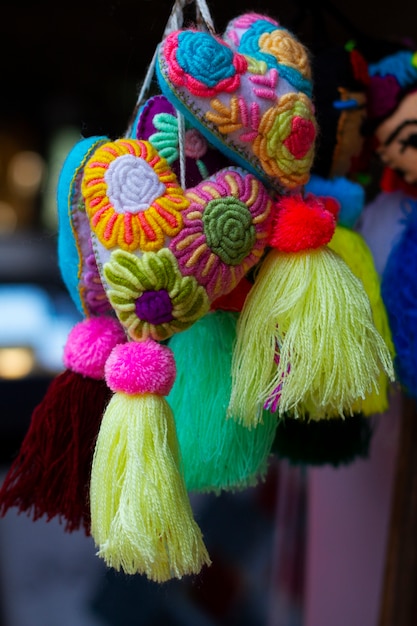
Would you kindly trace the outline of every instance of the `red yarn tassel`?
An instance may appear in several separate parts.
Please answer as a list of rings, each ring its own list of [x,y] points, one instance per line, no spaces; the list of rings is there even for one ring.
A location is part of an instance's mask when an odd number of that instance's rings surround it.
[[[95,443],[104,411],[111,396],[111,392],[104,381],[86,377],[67,369],[52,381],[43,400],[34,410],[29,429],[22,444],[19,454],[10,467],[0,492],[0,515],[4,516],[9,508],[15,507],[32,515],[34,520],[46,515],[48,521],[57,516],[65,522],[65,529],[70,532],[83,527],[88,536],[90,530],[89,489],[91,466]]]
[[[34,521],[45,515],[48,521],[55,517],[65,522],[65,529],[70,532],[83,527],[87,536],[90,532],[89,489],[91,468],[96,438],[98,434],[103,414],[112,394],[104,381],[104,365],[112,349],[126,340],[124,332],[117,320],[109,317],[89,318],[75,325],[69,335],[64,351],[64,363],[67,369],[52,381],[43,400],[34,410],[29,428],[17,457],[10,468],[0,492],[0,516],[4,516],[12,506],[33,515]]]

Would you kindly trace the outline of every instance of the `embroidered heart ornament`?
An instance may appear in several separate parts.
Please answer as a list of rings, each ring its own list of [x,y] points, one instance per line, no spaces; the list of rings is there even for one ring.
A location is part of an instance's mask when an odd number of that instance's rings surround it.
[[[172,170],[151,143],[143,140],[121,139],[100,146],[90,158],[85,167],[82,188],[97,263],[108,298],[119,320],[131,338],[138,341],[147,339],[164,340],[190,326],[209,311],[211,302],[234,289],[249,270],[258,263],[264,251],[271,226],[272,201],[267,190],[257,178],[246,171],[236,167],[223,169],[193,188],[182,190]]]
[[[235,163],[247,169],[277,191],[294,190],[307,183],[314,155],[314,146],[317,128],[310,96],[311,92],[310,69],[307,53],[301,44],[285,29],[272,20],[252,13],[234,20],[226,31],[226,39],[193,29],[178,30],[169,34],[159,45],[156,71],[161,91],[209,141]]]

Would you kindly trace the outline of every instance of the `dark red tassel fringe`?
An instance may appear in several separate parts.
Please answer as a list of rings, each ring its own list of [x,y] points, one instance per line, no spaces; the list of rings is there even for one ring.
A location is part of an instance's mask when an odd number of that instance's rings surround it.
[[[71,532],[83,527],[87,536],[90,531],[89,492],[91,466],[95,443],[105,408],[111,396],[111,392],[104,381],[85,377],[67,369],[52,381],[43,400],[34,410],[30,426],[22,444],[17,458],[13,461],[0,491],[0,516],[4,516],[10,508],[17,507],[20,512],[26,512],[36,520],[45,515],[49,522],[55,516],[65,522],[65,530]]]

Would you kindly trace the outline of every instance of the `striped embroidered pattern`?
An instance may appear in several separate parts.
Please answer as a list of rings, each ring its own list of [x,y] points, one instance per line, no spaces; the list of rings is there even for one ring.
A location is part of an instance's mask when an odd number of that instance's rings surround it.
[[[214,299],[231,291],[251,267],[258,262],[263,253],[270,226],[271,201],[265,188],[254,176],[237,168],[222,170],[210,179],[201,183],[186,194],[190,202],[190,207],[183,212],[184,226],[180,233],[171,241],[170,248],[177,259],[182,274],[195,276],[208,292],[210,299]]]
[[[104,144],[96,151],[86,164],[82,186],[82,190],[92,230],[105,248],[110,249],[117,246],[124,250],[130,251],[139,250],[144,251],[160,249],[164,244],[165,238],[175,236],[181,228],[182,224],[181,212],[188,206],[188,201],[173,172],[166,161],[149,142],[130,139],[121,139]]]

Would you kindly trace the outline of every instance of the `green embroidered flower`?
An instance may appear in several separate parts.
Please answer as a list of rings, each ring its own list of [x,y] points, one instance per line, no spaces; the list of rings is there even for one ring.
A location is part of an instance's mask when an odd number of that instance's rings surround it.
[[[110,288],[107,293],[109,299],[121,323],[126,329],[131,338],[139,341],[150,337],[158,341],[166,339],[175,333],[185,330],[208,311],[210,304],[206,290],[199,284],[193,276],[182,276],[176,258],[169,249],[164,248],[156,252],[145,252],[140,258],[124,250],[117,250],[112,253],[110,259],[104,266],[103,270],[105,278]]]

